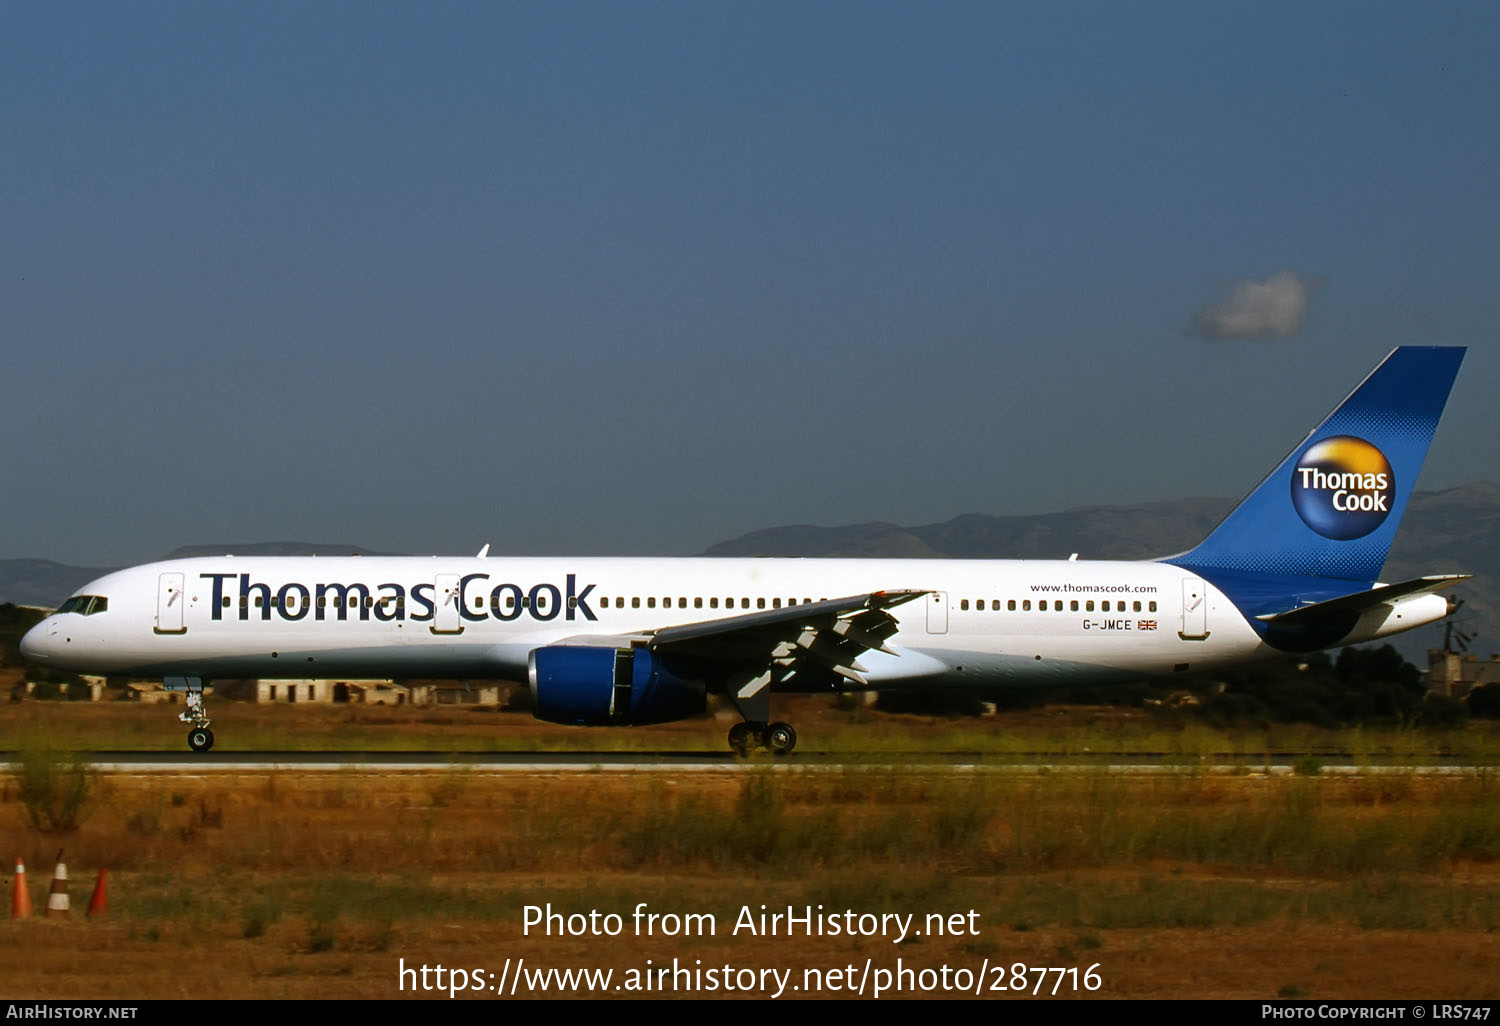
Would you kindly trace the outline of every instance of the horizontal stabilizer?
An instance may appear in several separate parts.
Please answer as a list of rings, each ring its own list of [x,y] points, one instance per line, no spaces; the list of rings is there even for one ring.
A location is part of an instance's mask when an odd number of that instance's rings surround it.
[[[1411,595],[1434,592],[1470,578],[1469,574],[1449,574],[1428,576],[1390,585],[1384,586],[1298,607],[1290,610],[1257,616],[1259,621],[1284,625],[1293,625],[1313,622],[1335,615],[1357,614]]]

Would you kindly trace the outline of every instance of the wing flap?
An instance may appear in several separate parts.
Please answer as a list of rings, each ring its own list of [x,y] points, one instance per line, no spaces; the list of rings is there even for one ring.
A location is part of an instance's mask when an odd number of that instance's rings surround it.
[[[774,609],[660,629],[653,636],[653,647],[675,645],[683,642],[769,627],[773,628],[866,611],[879,611],[899,605],[924,595],[926,591],[883,591]]]
[[[752,700],[770,688],[787,684],[799,676],[822,680],[837,679],[861,686],[867,683],[857,656],[870,649],[896,655],[884,642],[900,628],[890,609],[927,594],[919,590],[875,592],[662,629],[653,635],[649,645],[656,650],[727,665],[725,670],[737,678],[730,688],[737,699]]]

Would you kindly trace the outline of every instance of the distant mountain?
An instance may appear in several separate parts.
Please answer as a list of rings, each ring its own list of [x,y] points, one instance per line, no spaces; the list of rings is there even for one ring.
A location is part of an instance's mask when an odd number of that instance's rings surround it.
[[[969,513],[941,523],[906,527],[881,521],[834,527],[786,526],[757,531],[710,547],[706,556],[753,556],[1064,559],[1076,551],[1083,559],[1146,559],[1183,551],[1200,541],[1234,505],[1233,500],[1201,498],[1123,506],[1086,507],[1049,514],[1001,517]],[[1439,492],[1414,493],[1383,574],[1386,580],[1399,580],[1427,573],[1460,572],[1476,574],[1476,579],[1451,591],[1466,602],[1457,619],[1461,627],[1476,638],[1473,649],[1481,655],[1500,650],[1500,482],[1479,482]],[[0,602],[52,607],[87,581],[109,572],[109,568],[80,568],[43,560],[0,560]],[[176,549],[164,558],[212,555],[383,555],[357,545],[285,542],[191,545]],[[1432,626],[1396,640],[1407,657],[1420,660],[1424,649],[1442,643],[1442,627]]]
[[[1416,494],[1404,518],[1382,575],[1387,580],[1409,579],[1426,573],[1461,572],[1473,574],[1475,578],[1452,589],[1450,594],[1466,603],[1453,619],[1460,629],[1474,636],[1472,650],[1482,658],[1500,651],[1500,483],[1482,482],[1434,493]],[[1442,645],[1441,625],[1412,631],[1412,637],[1423,641],[1423,648]],[[1411,658],[1409,642],[1398,646]]]
[[[757,531],[710,547],[706,556],[879,557],[1065,559],[1075,551],[1084,559],[1147,559],[1184,551],[1199,542],[1235,504],[1229,499],[1188,499],[1126,506],[1088,507],[1041,515],[1000,517],[969,513],[941,523],[909,527],[885,523],[867,523],[838,527],[788,526]],[[1382,577],[1396,581],[1428,573],[1464,572],[1476,575],[1474,580],[1451,590],[1466,603],[1456,619],[1463,630],[1475,636],[1473,649],[1481,655],[1500,650],[1500,482],[1479,482],[1439,492],[1417,492],[1411,499]],[[1432,626],[1395,639],[1403,653],[1422,664],[1424,649],[1442,644],[1442,627]]]
[[[29,559],[0,560],[0,602],[48,608],[55,608],[66,597],[89,581],[109,572],[112,568],[90,568],[76,567],[45,560]]]
[[[1189,499],[1128,506],[1089,507],[1042,515],[996,517],[982,514],[966,514],[941,523],[908,528],[880,522],[837,527],[788,526],[758,531],[711,547],[706,556],[755,556],[1064,559],[1074,552],[1087,559],[1144,559],[1180,551],[1196,543],[1216,525],[1234,504],[1227,499]]]
[[[76,567],[45,560],[17,559],[0,561],[0,602],[55,608],[67,596],[90,581],[119,568],[92,568]],[[228,554],[248,556],[291,555],[381,555],[386,554],[358,546],[343,544],[325,544],[282,541],[244,544],[215,544],[182,546],[160,558],[167,559]]]
[[[394,554],[367,549],[356,545],[309,543],[290,541],[277,541],[245,544],[210,544],[181,546],[161,558],[171,559],[232,554],[238,556],[369,556]]]

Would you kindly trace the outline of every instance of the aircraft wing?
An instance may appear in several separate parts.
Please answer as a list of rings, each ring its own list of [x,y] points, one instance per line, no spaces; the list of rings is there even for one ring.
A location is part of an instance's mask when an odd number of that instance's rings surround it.
[[[625,648],[648,648],[661,656],[693,667],[714,689],[726,695],[749,719],[765,719],[772,689],[819,690],[848,682],[858,685],[867,684],[858,657],[871,649],[897,656],[884,642],[900,628],[892,609],[928,593],[922,589],[874,592],[619,635],[579,635],[557,640],[554,645]]]
[[[1264,622],[1291,625],[1314,622],[1331,615],[1359,614],[1380,605],[1413,595],[1434,592],[1470,578],[1469,574],[1449,574],[1428,576],[1305,605],[1281,612],[1260,615],[1255,618]]]
[[[858,656],[871,649],[890,652],[884,641],[898,630],[898,623],[890,610],[927,593],[919,590],[875,592],[665,628],[649,634],[648,646],[660,652],[723,667],[727,677],[733,678],[733,696],[740,700],[753,699],[772,687],[799,679],[803,682],[829,682],[836,677],[864,685]]]

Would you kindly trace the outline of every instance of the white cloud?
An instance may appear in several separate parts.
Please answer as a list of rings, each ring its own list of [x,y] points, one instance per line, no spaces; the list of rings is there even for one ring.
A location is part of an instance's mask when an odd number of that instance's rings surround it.
[[[1221,303],[1207,305],[1194,316],[1193,332],[1205,338],[1218,340],[1230,339],[1287,338],[1299,332],[1311,298],[1324,282],[1320,277],[1300,277],[1291,271],[1283,271],[1264,280],[1246,279],[1235,284],[1229,298]]]

